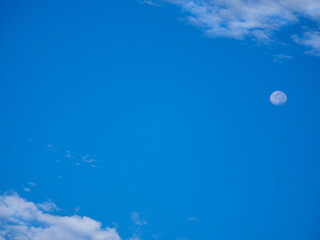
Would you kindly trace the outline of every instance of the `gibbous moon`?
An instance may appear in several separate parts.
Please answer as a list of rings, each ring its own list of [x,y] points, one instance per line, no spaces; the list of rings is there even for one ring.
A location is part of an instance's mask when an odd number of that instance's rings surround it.
[[[287,100],[287,96],[281,91],[276,91],[272,93],[270,97],[270,102],[273,104],[278,106],[281,105],[285,104]]]

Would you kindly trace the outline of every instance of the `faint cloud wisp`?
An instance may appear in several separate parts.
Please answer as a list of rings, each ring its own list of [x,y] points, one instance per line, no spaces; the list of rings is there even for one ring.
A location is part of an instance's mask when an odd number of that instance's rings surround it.
[[[140,226],[147,225],[147,221],[144,220],[140,213],[136,212],[132,212],[131,214],[131,218],[135,224]]]

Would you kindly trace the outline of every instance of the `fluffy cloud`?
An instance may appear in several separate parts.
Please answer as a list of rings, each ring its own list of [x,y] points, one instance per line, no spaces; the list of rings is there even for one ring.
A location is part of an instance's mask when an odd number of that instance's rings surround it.
[[[0,196],[0,240],[83,240],[119,240],[121,239],[115,229],[109,228],[103,229],[100,222],[94,220],[88,217],[72,216],[61,216],[50,213],[58,208],[52,203],[37,204],[28,201],[22,198],[16,193],[6,194]]]
[[[257,40],[266,43],[274,40],[274,34],[282,28],[288,26],[298,26],[299,32],[301,32],[299,36],[293,36],[294,41],[309,48],[308,53],[318,55],[320,51],[320,33],[319,29],[320,23],[320,0],[225,0],[164,0],[167,2],[180,6],[187,14],[188,21],[193,24],[201,28],[210,37],[226,37],[238,39],[243,39],[248,38]]]

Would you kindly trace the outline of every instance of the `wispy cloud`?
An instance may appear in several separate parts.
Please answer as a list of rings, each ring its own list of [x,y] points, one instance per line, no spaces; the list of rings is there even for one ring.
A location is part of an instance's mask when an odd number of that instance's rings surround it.
[[[140,226],[147,225],[147,222],[140,213],[136,212],[132,212],[131,214],[131,218],[132,220],[135,224]]]
[[[282,54],[276,54],[274,57],[274,62],[277,63],[282,63],[286,60],[289,60],[293,58],[293,56]]]
[[[241,40],[246,39],[251,39],[265,43],[270,43],[276,41],[276,33],[289,26],[296,26],[300,34],[292,36],[295,42],[308,48],[307,54],[320,55],[320,0],[254,0],[256,1],[248,0],[163,0],[165,1],[180,6],[183,11],[186,15],[188,22],[202,29],[208,37],[227,37]]]
[[[29,185],[27,187],[23,187],[23,190],[26,192],[31,192],[32,188],[36,186],[36,184],[32,182],[30,182],[26,185]]]
[[[86,164],[89,164],[92,168],[96,168],[96,165],[94,163],[98,161],[92,158],[91,157],[91,156],[87,154],[88,155],[86,155],[82,157],[81,158],[82,162]]]
[[[307,46],[309,50],[306,51],[306,53],[317,56],[320,56],[320,31],[309,31],[303,33],[302,36],[295,35],[292,37],[295,42],[303,45]]]
[[[45,212],[54,212],[59,210],[59,209],[53,202],[47,201],[49,202],[46,202],[38,204],[37,205],[39,209]]]
[[[27,187],[25,187],[22,189],[26,192],[31,192],[31,189]]]
[[[293,57],[289,55],[279,54],[278,54],[274,56],[278,59],[292,59]]]
[[[61,239],[72,240],[80,240],[85,239],[98,240],[102,239],[107,240],[119,240],[121,239],[114,228],[102,228],[101,223],[88,217],[81,217],[76,215],[72,216],[60,216],[53,213],[48,213],[48,210],[52,211],[53,203],[39,205],[21,198],[18,194],[14,193],[10,194],[0,195],[0,239],[30,239],[53,240]]]
[[[37,186],[36,185],[34,182],[30,182],[27,184],[33,187]]]
[[[60,148],[58,148],[54,145],[50,144],[47,144],[46,147],[51,150],[55,151],[62,154],[62,157],[66,159],[72,160],[76,161],[73,163],[77,166],[82,166],[87,165],[91,167],[92,168],[97,168],[96,163],[98,162],[97,160],[92,158],[89,154],[87,154],[81,157],[77,156],[74,154],[69,150],[64,150]],[[60,162],[60,159],[56,159],[56,162]]]
[[[51,144],[47,144],[46,147],[51,150],[55,151],[59,151],[60,149],[55,146]]]
[[[159,2],[154,0],[141,0],[140,3],[141,3],[153,6],[160,6]]]
[[[71,155],[71,151],[67,150],[68,151],[65,151],[64,157],[69,158],[75,158],[73,157],[75,156]]]

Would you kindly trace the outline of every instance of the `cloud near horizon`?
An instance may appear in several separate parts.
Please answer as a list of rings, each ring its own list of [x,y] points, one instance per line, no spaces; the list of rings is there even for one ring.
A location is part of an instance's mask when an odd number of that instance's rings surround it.
[[[164,1],[179,6],[187,15],[188,22],[202,29],[208,37],[226,37],[240,40],[247,39],[251,39],[266,43],[274,42],[276,38],[275,35],[286,27],[296,27],[298,31],[289,37],[289,41],[302,45],[306,48],[306,53],[314,55],[320,56],[320,0],[224,0],[162,0]]]
[[[121,240],[115,228],[102,228],[101,223],[86,216],[82,217],[77,215],[71,216],[60,216],[52,213],[58,208],[52,202],[38,204],[28,201],[20,197],[17,193],[13,192],[14,193],[0,195],[0,240],[84,240],[88,239],[95,240]]]

